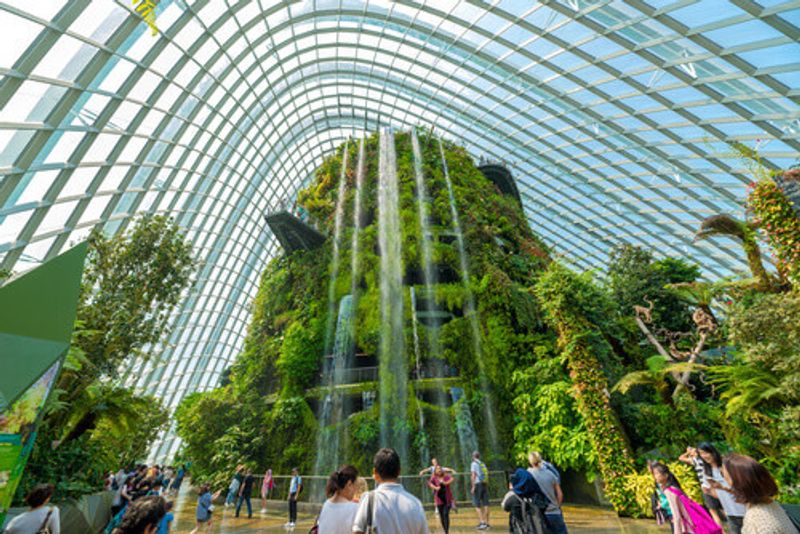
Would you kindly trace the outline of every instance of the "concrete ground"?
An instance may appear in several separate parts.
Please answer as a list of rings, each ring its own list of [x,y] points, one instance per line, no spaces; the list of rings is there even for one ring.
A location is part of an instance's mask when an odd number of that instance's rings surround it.
[[[564,511],[569,533],[587,533],[608,534],[612,533],[643,534],[667,533],[670,529],[665,526],[658,527],[653,520],[620,519],[613,512],[606,509],[583,506],[565,506]],[[283,526],[287,519],[283,506],[280,511],[274,508],[266,514],[260,514],[260,500],[253,499],[254,514],[252,519],[246,519],[246,506],[242,507],[242,517],[235,518],[235,509],[215,506],[214,519],[211,531],[215,534],[260,534],[288,532]],[[190,494],[182,494],[176,503],[175,515],[176,519],[172,529],[172,534],[188,534],[194,527],[195,502]],[[451,533],[476,533],[477,513],[472,508],[460,508],[457,512],[451,514]],[[493,532],[508,532],[508,516],[498,507],[492,507],[490,514]],[[300,512],[294,533],[305,534],[313,525],[316,515]],[[432,534],[443,532],[434,513],[429,511],[428,516]]]

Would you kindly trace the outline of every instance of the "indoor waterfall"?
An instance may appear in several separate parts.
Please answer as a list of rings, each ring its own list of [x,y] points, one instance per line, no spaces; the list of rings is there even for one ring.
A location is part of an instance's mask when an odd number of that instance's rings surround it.
[[[408,382],[405,353],[403,299],[403,280],[399,199],[394,132],[389,128],[384,128],[380,134],[379,175],[378,202],[380,262],[380,293],[381,327],[379,364],[380,388],[380,438],[382,446],[392,446],[397,450],[404,464],[408,458],[407,396]]]
[[[359,254],[359,239],[361,230],[362,204],[361,200],[364,180],[365,168],[365,142],[363,137],[359,142],[354,201],[353,218],[353,224],[351,250],[351,294],[354,306],[358,303],[358,280],[360,275]]]
[[[479,445],[472,418],[470,407],[465,398],[463,389],[459,387],[451,387],[450,392],[454,409],[454,414],[456,422],[456,427],[461,453],[461,460],[464,465],[470,465],[472,452],[478,449]]]
[[[435,286],[438,282],[437,272],[434,267],[431,241],[433,237],[430,221],[429,197],[423,167],[423,157],[416,128],[411,128],[411,134],[412,152],[413,156],[418,218],[420,230],[419,241],[421,253],[422,272],[426,296],[425,302],[426,310],[430,314],[434,312],[435,292]],[[439,337],[439,324],[427,328],[428,351],[430,371],[437,383],[433,391],[433,402],[437,410],[438,428],[453,428],[448,411],[448,401],[442,381],[444,374]],[[434,452],[442,462],[453,461],[449,457],[454,451],[454,445],[451,432],[445,432],[443,436],[444,442],[438,444],[439,448]],[[415,329],[418,323],[416,319],[416,297],[411,305],[414,311]],[[418,372],[417,379],[422,378]]]
[[[325,350],[326,355],[330,354],[331,342],[331,337],[333,333],[333,327],[335,320],[335,289],[339,271],[340,255],[340,241],[346,198],[347,180],[348,148],[349,142],[346,140],[343,150],[342,161],[337,192],[337,197],[334,218],[334,231],[332,247],[331,272],[328,287],[328,315],[326,325]]]
[[[453,190],[445,155],[443,144],[441,138],[438,141],[443,173],[447,187],[452,221],[459,253],[461,276],[466,294],[466,315],[469,321],[474,352],[479,370],[479,377],[484,404],[483,409],[488,434],[490,451],[494,456],[500,449],[499,448],[492,396],[486,376],[481,344],[481,332],[474,300],[474,296],[471,289],[467,255]],[[488,454],[483,457],[489,458]]]
[[[430,461],[430,446],[428,435],[425,428],[425,422],[424,411],[421,404],[422,400],[421,395],[419,391],[415,391],[418,421],[421,437],[418,442],[421,465],[428,465]],[[416,298],[414,286],[409,286],[412,318],[412,327],[415,361],[415,377],[419,380],[421,376],[421,362],[419,332],[419,323],[417,319],[416,306]]]
[[[325,373],[329,379],[328,385],[329,390],[325,397],[320,410],[319,421],[320,428],[315,469],[315,474],[324,474],[329,473],[338,467],[341,459],[341,436],[344,431],[345,409],[345,396],[336,387],[347,383],[347,371],[352,365],[354,342],[352,335],[353,309],[353,301],[351,295],[345,295],[340,301],[333,348],[333,352],[329,367]]]
[[[351,298],[348,294],[340,302],[332,358],[327,358],[331,353],[331,340],[336,319],[336,305],[335,288],[339,272],[340,256],[340,245],[346,196],[347,182],[348,142],[344,143],[334,219],[334,232],[332,244],[331,272],[328,284],[328,312],[326,324],[324,352],[325,360],[322,372],[322,386],[330,388],[319,410],[318,417],[320,427],[315,468],[315,473],[327,473],[337,467],[340,429],[339,425],[342,419],[343,409],[343,399],[341,393],[335,392],[335,387],[341,383],[342,374],[352,349],[352,330],[351,326],[352,306]]]

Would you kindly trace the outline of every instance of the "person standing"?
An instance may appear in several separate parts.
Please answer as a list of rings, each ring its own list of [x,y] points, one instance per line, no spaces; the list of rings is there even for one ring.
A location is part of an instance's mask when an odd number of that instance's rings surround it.
[[[262,483],[260,495],[261,495],[261,501],[262,505],[261,514],[267,514],[267,501],[271,496],[274,485],[273,475],[271,469],[267,469]]]
[[[243,474],[244,466],[238,464],[234,475],[230,482],[229,489],[225,502],[225,506],[234,505],[243,479]]]
[[[471,487],[472,500],[478,514],[479,519],[478,530],[485,530],[490,528],[489,521],[488,470],[486,466],[480,459],[480,452],[474,451],[472,455],[472,461],[470,469]]]
[[[199,534],[203,532],[207,533],[211,531],[214,506],[212,505],[214,497],[210,492],[210,488],[208,484],[203,484],[198,491],[199,495],[196,511],[196,527],[192,530],[191,534]]]
[[[174,520],[174,515],[172,511],[173,505],[173,501],[166,501],[165,506],[165,514],[159,523],[158,528],[156,534],[169,534],[171,529],[171,524]]]
[[[698,448],[687,447],[686,452],[679,457],[679,460],[693,466],[695,470],[703,492],[703,500],[713,519],[719,526],[723,525],[722,517],[723,507],[720,501],[713,493],[710,482],[713,476],[714,467],[719,471],[722,462],[721,455],[714,446],[707,442],[699,443]]]
[[[288,499],[289,509],[289,520],[285,526],[289,528],[292,528],[296,526],[297,514],[297,502],[303,488],[302,479],[299,474],[299,468],[293,468],[291,472],[292,476],[290,483]]]
[[[546,507],[547,498],[530,472],[522,468],[518,468],[508,474],[509,490],[501,502],[501,508],[509,514],[509,532],[513,534],[551,534],[552,532],[546,521],[543,511]]]
[[[401,471],[400,457],[394,449],[384,447],[376,453],[373,463],[373,477],[377,486],[375,490],[366,493],[361,498],[351,531],[356,534],[364,534],[374,529],[381,534],[429,534],[425,513],[420,500],[408,493],[398,481]]]
[[[186,473],[186,468],[183,464],[178,470],[176,474],[175,478],[171,483],[170,488],[171,492],[177,496],[179,494],[181,485]]]
[[[767,469],[751,457],[737,454],[729,454],[723,461],[723,475],[737,501],[746,505],[746,511],[743,519],[742,534],[799,534],[797,530],[784,510],[774,499],[778,492],[778,488],[774,479]]]
[[[162,476],[162,484],[165,495],[169,495],[170,489],[170,484],[174,478],[175,474],[173,467],[169,466],[164,469]]]
[[[55,506],[48,506],[54,491],[54,486],[50,484],[37,484],[25,498],[25,502],[29,505],[29,510],[13,518],[6,527],[5,534],[26,534],[42,532],[46,530],[52,534],[60,534],[60,522],[59,509]]]
[[[655,481],[663,491],[667,499],[669,508],[672,513],[672,534],[724,534],[723,530],[712,518],[706,509],[688,497],[682,490],[677,480],[666,465],[659,463],[655,463],[650,467]]]
[[[453,477],[445,471],[443,467],[437,464],[431,477],[427,485],[433,490],[434,498],[434,503],[436,507],[444,533],[448,534],[450,524],[449,515],[454,503],[451,487],[453,481]]]
[[[352,534],[352,528],[358,506],[353,500],[356,490],[355,482],[358,478],[358,471],[352,465],[346,465],[331,474],[326,486],[326,494],[328,498],[323,505],[318,521],[318,526],[320,534]]]
[[[252,490],[255,480],[252,474],[252,469],[247,468],[239,492],[236,506],[235,517],[239,517],[242,504],[245,502],[247,506],[248,518],[252,518],[252,511],[251,502]]]
[[[538,484],[539,487],[548,499],[549,503],[544,512],[551,529],[556,534],[567,534],[568,531],[563,517],[563,513],[561,507],[563,500],[563,495],[559,481],[552,470],[546,467],[540,453],[534,451],[529,454],[529,462],[530,466],[528,470]]]

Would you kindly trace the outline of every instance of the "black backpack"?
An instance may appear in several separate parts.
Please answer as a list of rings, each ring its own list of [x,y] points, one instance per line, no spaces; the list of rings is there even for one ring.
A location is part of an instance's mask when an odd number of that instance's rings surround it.
[[[550,526],[543,511],[547,505],[543,508],[536,503],[532,497],[523,498],[515,494],[514,496],[518,501],[519,507],[516,513],[511,514],[510,521],[511,531],[515,534],[551,534],[553,531]]]

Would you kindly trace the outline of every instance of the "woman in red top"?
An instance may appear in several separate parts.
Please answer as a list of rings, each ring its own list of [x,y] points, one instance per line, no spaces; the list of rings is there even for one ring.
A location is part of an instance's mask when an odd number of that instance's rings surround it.
[[[274,486],[274,482],[271,468],[266,470],[262,484],[261,491],[261,498],[262,506],[261,513],[266,515],[267,511],[266,506],[267,505],[267,501],[271,496],[272,491]]]
[[[449,514],[454,502],[450,485],[453,483],[453,477],[444,471],[440,465],[436,465],[434,472],[427,485],[434,491],[434,499],[443,530],[445,534],[449,534]]]

